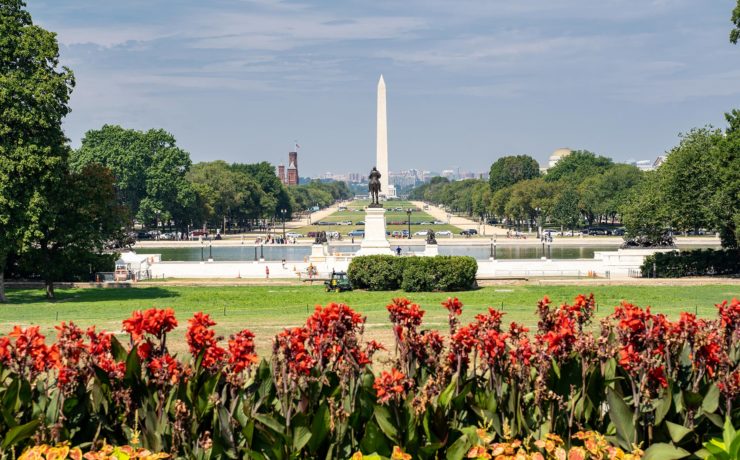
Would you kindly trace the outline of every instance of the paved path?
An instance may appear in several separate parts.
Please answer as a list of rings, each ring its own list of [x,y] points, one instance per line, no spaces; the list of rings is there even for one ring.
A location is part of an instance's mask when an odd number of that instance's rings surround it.
[[[315,223],[328,216],[338,211],[339,204],[335,204],[331,206],[312,213],[310,215],[310,219],[309,217],[298,220],[290,221],[285,224],[286,229],[294,229],[302,227]]]
[[[483,225],[469,218],[455,215],[449,214],[443,209],[437,206],[419,201],[411,201],[414,205],[422,209],[426,206],[429,206],[425,211],[437,220],[447,222],[449,217],[449,224],[464,229],[475,229],[482,235],[486,235],[490,236],[495,235],[505,235],[508,233],[505,229],[492,226],[487,224]]]

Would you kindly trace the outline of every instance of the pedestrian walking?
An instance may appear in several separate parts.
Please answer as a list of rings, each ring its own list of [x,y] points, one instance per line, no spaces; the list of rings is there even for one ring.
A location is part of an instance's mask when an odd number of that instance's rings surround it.
[[[266,279],[270,279],[269,278],[270,273],[269,266],[266,265],[265,270],[266,275]]]

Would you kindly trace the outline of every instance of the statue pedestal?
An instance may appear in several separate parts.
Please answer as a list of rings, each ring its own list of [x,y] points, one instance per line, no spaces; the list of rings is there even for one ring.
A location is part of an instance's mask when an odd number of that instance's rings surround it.
[[[425,248],[423,255],[426,256],[435,256],[439,255],[438,245],[436,244],[427,244],[426,243]]]
[[[386,209],[379,207],[373,208],[369,207],[366,209],[365,224],[365,234],[360,246],[360,250],[355,255],[393,255],[386,233],[386,227],[384,215]]]
[[[327,247],[323,244],[313,244],[311,248],[311,254],[309,259],[313,262],[317,262],[324,261],[328,254]]]

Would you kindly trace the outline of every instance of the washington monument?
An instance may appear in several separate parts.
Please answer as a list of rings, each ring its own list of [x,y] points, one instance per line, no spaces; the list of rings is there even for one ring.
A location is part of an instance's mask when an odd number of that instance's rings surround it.
[[[386,197],[395,197],[395,188],[389,185],[388,154],[387,125],[386,88],[382,74],[378,82],[377,97],[377,132],[376,155],[376,166],[381,175],[381,190],[380,194]]]

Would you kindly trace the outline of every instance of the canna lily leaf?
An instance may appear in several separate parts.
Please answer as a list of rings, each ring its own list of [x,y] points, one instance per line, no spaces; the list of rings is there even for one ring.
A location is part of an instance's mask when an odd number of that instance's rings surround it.
[[[607,399],[609,407],[609,411],[610,417],[616,429],[623,448],[630,449],[635,442],[635,431],[633,419],[633,414],[622,398],[611,388],[607,388]]]
[[[35,432],[40,422],[39,418],[27,423],[11,428],[7,433],[0,447],[4,450],[11,446],[15,445],[32,436]]]
[[[666,443],[654,443],[646,450],[642,460],[676,460],[684,458],[691,454],[685,450]]]
[[[674,443],[678,443],[688,434],[692,432],[691,429],[678,424],[673,423],[669,421],[666,421],[666,425],[668,429],[671,439]]]
[[[714,384],[712,384],[704,397],[702,401],[701,408],[707,413],[714,413],[717,409],[719,405],[719,401],[720,393],[719,388]]]

